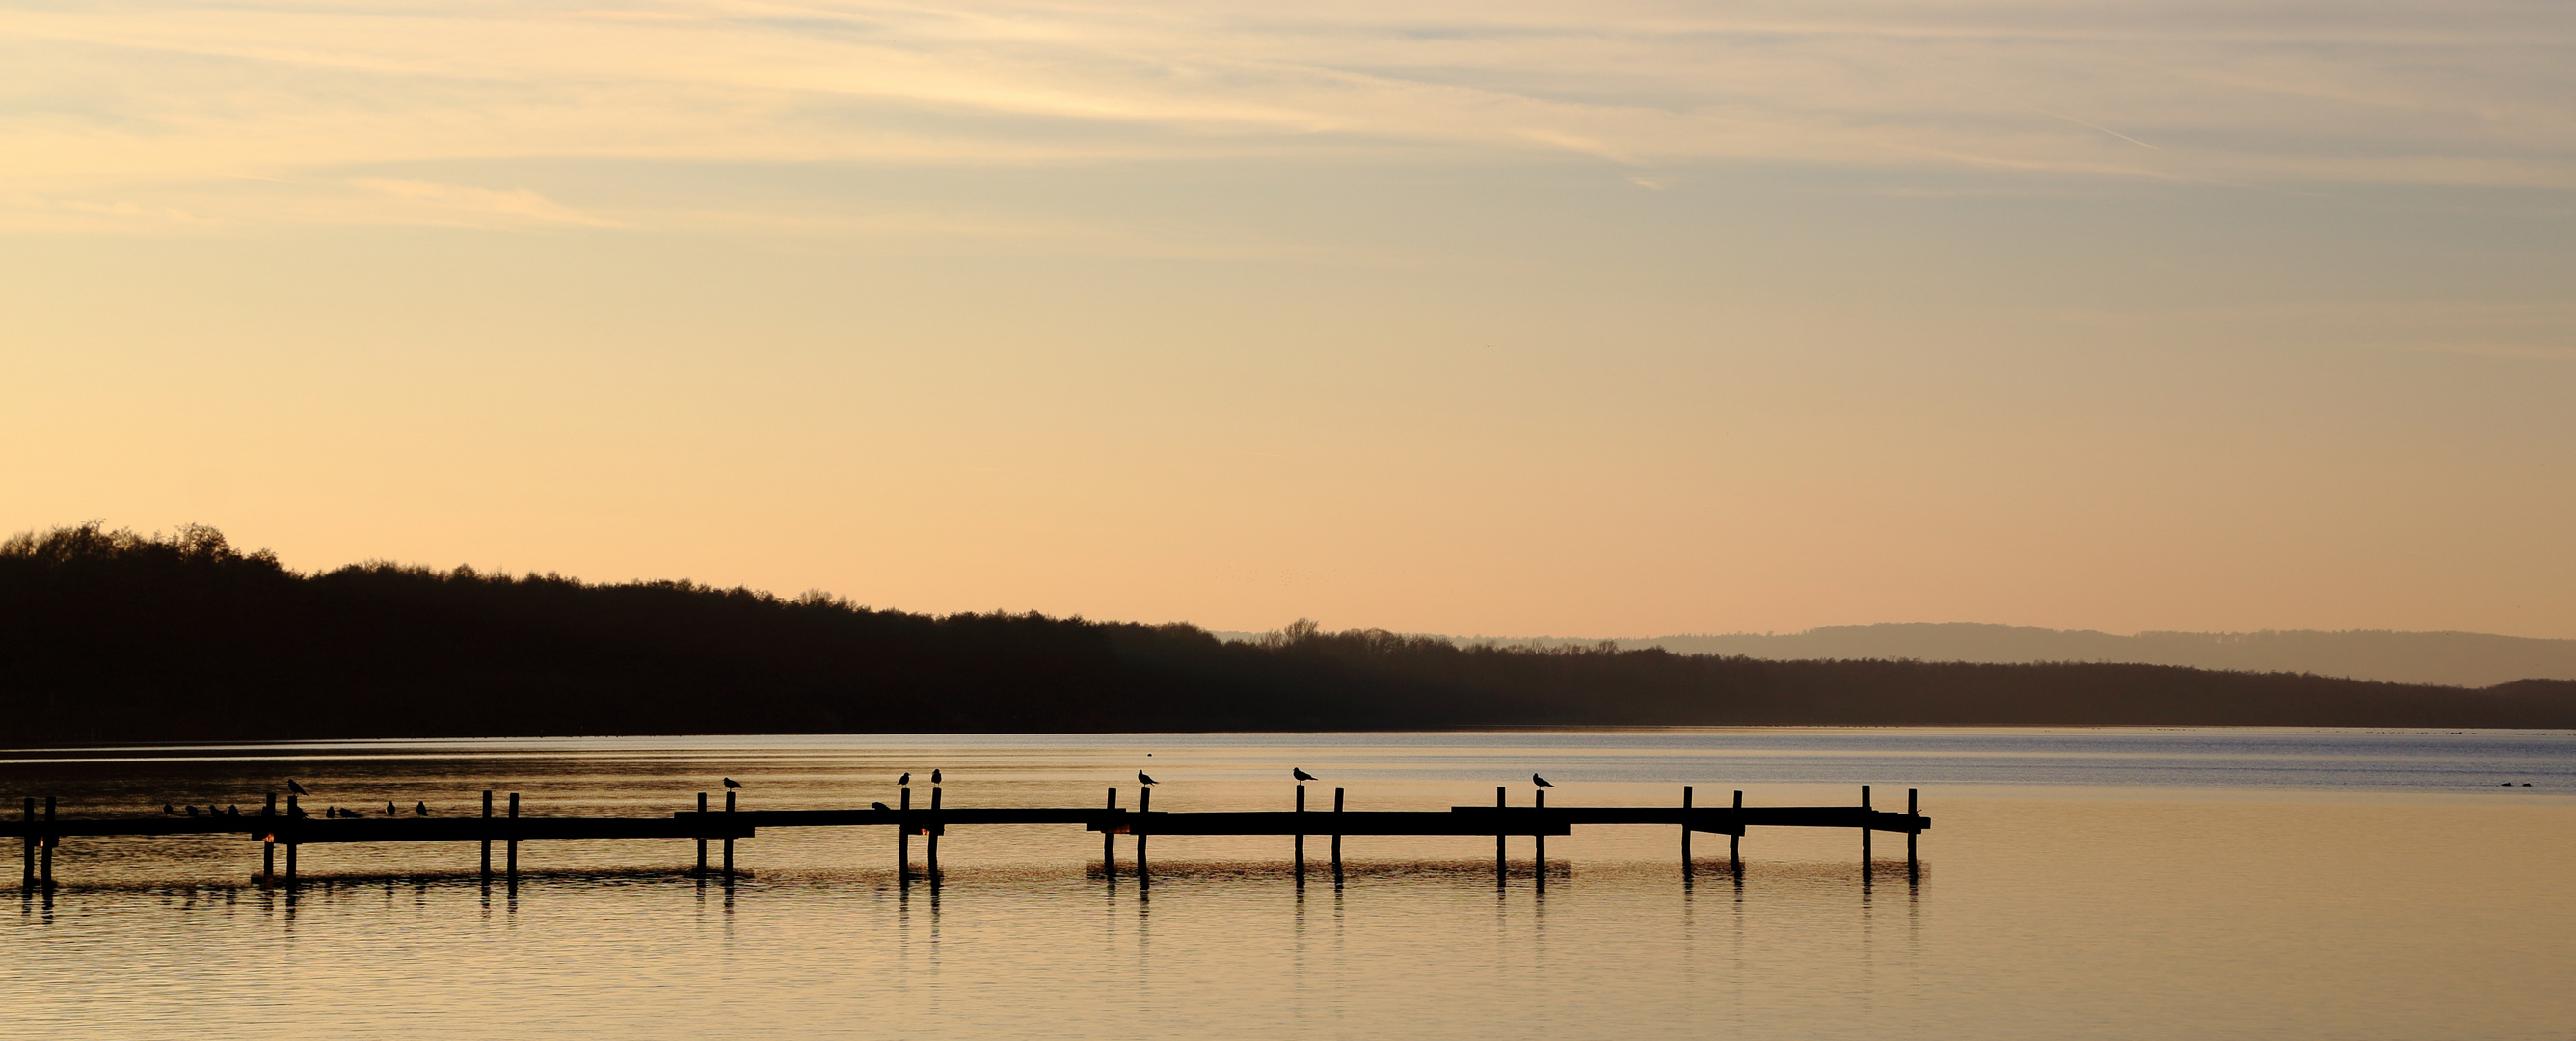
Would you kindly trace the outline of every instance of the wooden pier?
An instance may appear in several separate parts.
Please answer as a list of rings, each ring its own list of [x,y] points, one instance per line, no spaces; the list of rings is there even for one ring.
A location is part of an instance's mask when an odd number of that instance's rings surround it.
[[[950,826],[1074,825],[1102,833],[1104,874],[1117,879],[1115,836],[1133,838],[1132,878],[1150,880],[1147,841],[1153,835],[1291,836],[1295,878],[1302,885],[1306,876],[1305,836],[1328,836],[1334,882],[1343,880],[1342,839],[1347,836],[1494,836],[1497,878],[1506,878],[1507,839],[1526,836],[1534,842],[1538,885],[1546,885],[1545,837],[1570,835],[1576,825],[1657,825],[1678,827],[1686,883],[1696,869],[1690,838],[1697,833],[1729,835],[1728,870],[1742,873],[1741,842],[1750,827],[1845,828],[1859,831],[1866,886],[1873,832],[1904,833],[1909,878],[1918,877],[1917,836],[1932,826],[1910,788],[1903,813],[1873,809],[1869,786],[1862,786],[1858,806],[1747,807],[1739,790],[1730,806],[1695,806],[1688,786],[1675,806],[1547,806],[1543,790],[1530,806],[1509,806],[1507,788],[1497,787],[1496,805],[1427,810],[1346,811],[1344,789],[1335,788],[1331,811],[1308,811],[1302,783],[1290,811],[1153,811],[1148,787],[1133,810],[1121,808],[1114,788],[1101,807],[948,807],[935,787],[926,807],[914,808],[909,787],[901,790],[897,808],[744,810],[729,790],[722,810],[709,810],[706,792],[697,796],[697,808],[659,817],[523,817],[518,793],[509,793],[505,815],[495,813],[494,792],[484,791],[481,817],[312,818],[289,796],[281,809],[273,795],[259,813],[238,816],[59,818],[54,797],[24,799],[20,820],[0,822],[0,837],[18,836],[23,846],[23,884],[29,891],[54,887],[54,849],[63,837],[241,835],[262,845],[262,882],[297,885],[297,849],[306,844],[472,842],[480,844],[482,880],[494,880],[493,844],[506,847],[502,879],[516,885],[520,842],[556,840],[695,840],[698,876],[735,880],[735,843],[768,828],[895,828],[898,879],[939,881],[938,842]],[[917,834],[926,838],[927,870],[915,872],[909,842]],[[709,842],[722,842],[721,868],[709,870]],[[277,871],[278,848],[285,850],[283,879]]]

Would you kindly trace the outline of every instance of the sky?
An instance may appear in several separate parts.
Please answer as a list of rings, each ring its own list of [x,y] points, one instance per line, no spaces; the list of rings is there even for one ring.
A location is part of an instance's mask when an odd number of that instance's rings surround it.
[[[1513,2],[636,2],[0,0],[0,527],[213,525],[306,571],[369,559],[618,580],[679,577],[919,611],[1014,610],[1261,630],[1309,616],[1328,626],[1494,635],[1628,636],[1964,620],[2110,631],[2394,628],[2576,636],[2576,5],[2538,2]]]

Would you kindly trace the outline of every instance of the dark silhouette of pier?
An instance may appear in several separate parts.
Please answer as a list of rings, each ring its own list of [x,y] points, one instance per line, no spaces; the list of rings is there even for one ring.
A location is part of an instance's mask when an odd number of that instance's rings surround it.
[[[1931,826],[1910,788],[1904,813],[1875,809],[1865,785],[1858,805],[1748,807],[1737,790],[1730,806],[1696,806],[1687,785],[1677,806],[1547,806],[1543,790],[1526,806],[1508,806],[1508,789],[1498,786],[1494,806],[1454,806],[1444,810],[1345,811],[1345,789],[1335,788],[1331,811],[1307,811],[1305,785],[1298,784],[1293,809],[1281,811],[1153,811],[1148,787],[1133,810],[1120,807],[1116,788],[1101,807],[960,807],[943,805],[942,790],[933,787],[927,807],[914,807],[911,788],[902,789],[898,805],[847,809],[760,810],[739,808],[737,791],[726,790],[723,810],[709,809],[708,793],[698,793],[696,808],[658,817],[523,817],[518,793],[508,793],[505,812],[496,812],[495,792],[484,791],[480,817],[311,817],[290,794],[281,806],[273,793],[258,813],[231,817],[59,818],[56,797],[26,798],[19,821],[0,821],[0,837],[17,836],[23,847],[23,886],[30,891],[54,887],[54,850],[63,837],[234,834],[261,844],[261,883],[297,886],[298,851],[303,845],[414,842],[472,842],[480,844],[482,879],[494,880],[493,846],[503,846],[502,878],[516,886],[520,842],[575,839],[690,840],[697,842],[697,877],[736,880],[735,845],[767,828],[894,828],[899,880],[939,882],[939,838],[952,826],[1077,825],[1102,834],[1105,877],[1118,879],[1115,836],[1133,838],[1132,878],[1149,882],[1148,838],[1156,835],[1293,836],[1294,875],[1301,885],[1306,877],[1305,837],[1330,837],[1330,867],[1336,884],[1343,879],[1342,839],[1347,836],[1494,836],[1497,882],[1504,880],[1508,839],[1530,837],[1539,862],[1538,885],[1546,885],[1545,838],[1570,834],[1577,825],[1658,825],[1679,827],[1685,882],[1697,870],[1690,848],[1693,834],[1728,835],[1728,870],[1741,876],[1741,842],[1751,827],[1841,828],[1859,831],[1865,886],[1874,832],[1905,834],[1908,878],[1918,877],[1917,837]],[[916,834],[925,838],[927,863],[915,872],[909,844]],[[709,868],[710,843],[721,843],[721,867]]]

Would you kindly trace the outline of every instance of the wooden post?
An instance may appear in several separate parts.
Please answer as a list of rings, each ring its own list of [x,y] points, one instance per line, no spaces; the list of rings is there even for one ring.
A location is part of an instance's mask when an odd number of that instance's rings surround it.
[[[1860,806],[1864,812],[1861,839],[1861,859],[1864,872],[1864,882],[1868,880],[1872,854],[1872,831],[1867,813],[1871,808],[1871,786],[1862,784]]]
[[[1136,875],[1140,885],[1148,884],[1147,840],[1150,834],[1150,829],[1145,820],[1145,816],[1150,810],[1151,787],[1141,788],[1138,822],[1132,828],[1135,840]]]
[[[23,817],[25,833],[22,839],[22,890],[31,890],[37,882],[36,863],[39,835],[35,827],[36,811],[34,797],[24,797]]]
[[[1114,826],[1105,820],[1102,830],[1103,840],[1103,867],[1104,877],[1113,883],[1115,879],[1114,838]],[[1114,787],[1107,790],[1106,808],[1113,811],[1117,809],[1117,791]]]
[[[1330,852],[1334,882],[1338,887],[1343,881],[1342,836],[1339,832],[1340,821],[1336,820],[1336,830],[1330,840]],[[1334,794],[1334,812],[1337,816],[1344,810],[1344,790],[1337,787]]]
[[[1505,885],[1507,874],[1507,857],[1506,835],[1498,833],[1496,837],[1496,865],[1498,890]],[[1497,786],[1497,809],[1507,806],[1507,795],[1505,786]],[[1501,815],[1497,816],[1498,823]]]
[[[938,812],[942,802],[942,789],[934,785],[931,795],[931,819],[926,831],[926,874],[935,886],[940,876],[938,851],[942,828]]]
[[[1298,825],[1301,830],[1294,838],[1293,848],[1294,862],[1294,877],[1297,884],[1302,886],[1305,880],[1304,834],[1301,829],[1305,826],[1302,818],[1306,800],[1306,786],[1301,783],[1295,786],[1295,812],[1299,814]]]
[[[480,844],[481,858],[481,880],[487,887],[492,879],[492,847],[493,791],[485,790],[482,794],[482,814],[483,824]],[[290,807],[293,801],[290,796]]]
[[[53,830],[56,814],[56,797],[48,795],[45,800],[44,814],[45,834],[41,837],[39,881],[41,888],[49,892],[55,887],[52,869],[53,850],[60,840]]]
[[[725,811],[728,815],[722,849],[723,867],[723,878],[727,885],[731,885],[735,879],[735,829],[730,815],[736,811],[738,792],[727,790]]]
[[[903,814],[899,817],[898,836],[898,880],[908,882],[911,877],[909,855],[909,843],[911,824],[909,815],[910,801],[910,788],[900,788],[899,807]]]
[[[1733,822],[1734,827],[1729,840],[1729,868],[1731,873],[1740,878],[1743,870],[1740,858],[1740,845],[1744,830],[1743,819],[1740,812],[1743,807],[1744,794],[1740,789],[1733,792],[1733,806],[1736,811]]]
[[[704,815],[708,812],[708,793],[701,792],[697,794],[697,811],[700,815],[700,835],[696,841],[696,876],[702,883],[708,873],[708,842],[704,834],[706,827]]]
[[[509,793],[508,807],[509,829],[506,843],[507,873],[507,884],[515,890],[518,880],[518,830],[515,823],[520,815],[520,793]]]
[[[1693,787],[1685,785],[1683,789],[1682,798],[1682,807],[1685,811],[1681,837],[1681,852],[1683,871],[1683,879],[1687,885],[1693,878],[1692,833],[1688,810],[1692,808],[1693,794]]]
[[[1537,887],[1544,889],[1547,871],[1543,814],[1539,814],[1540,822],[1535,828],[1534,845]],[[1545,789],[1535,790],[1534,807],[1543,810],[1545,803]]]
[[[1918,879],[1917,843],[1919,831],[1909,830],[1906,837],[1906,859],[1909,883]],[[1907,813],[1910,818],[1919,816],[1918,791],[1909,787],[1908,794]],[[1909,820],[1909,825],[1919,827],[1919,823]]]
[[[274,831],[276,827],[276,794],[271,792],[266,795],[266,801],[261,814],[264,827],[269,829],[263,833],[263,867],[262,886],[273,886],[275,882],[275,852]]]
[[[294,839],[294,830],[297,826],[298,796],[288,795],[288,810],[284,826],[289,829],[289,840],[286,844],[286,862],[285,885],[291,891],[298,886],[298,862],[299,844]]]

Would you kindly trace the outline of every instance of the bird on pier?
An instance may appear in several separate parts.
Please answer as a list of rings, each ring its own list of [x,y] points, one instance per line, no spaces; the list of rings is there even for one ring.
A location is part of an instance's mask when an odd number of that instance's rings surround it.
[[[1292,775],[1296,781],[1313,781],[1319,779],[1300,768],[1292,768]]]
[[[1540,788],[1549,788],[1554,786],[1544,778],[1534,773],[1532,779],[1535,785]]]
[[[938,785],[942,783],[942,771],[935,768],[931,775],[931,784]]]
[[[310,792],[293,779],[289,777],[288,782],[288,786],[290,793],[301,796],[310,794]]]
[[[417,801],[415,807],[415,815],[425,817],[430,815],[430,811],[424,801]]]
[[[289,816],[293,818],[305,818],[309,817],[309,812],[305,810],[300,806],[290,804],[289,809]]]
[[[901,774],[898,779],[897,783],[899,787],[906,786],[910,784],[910,775],[908,771]]]
[[[892,809],[885,803],[880,801],[871,803],[872,809],[879,811],[888,811]]]
[[[1150,786],[1158,783],[1149,776],[1140,770],[1137,774],[1138,779],[1141,784]]]
[[[387,816],[398,816],[398,810],[394,802],[388,800],[384,811]]]
[[[728,789],[741,789],[746,786],[730,777],[722,778],[723,786]]]
[[[197,805],[191,804],[184,807],[185,814],[191,818],[199,816]]]
[[[326,806],[326,811],[325,815],[326,819],[337,819],[339,812],[336,806]]]
[[[236,818],[240,816],[240,812],[236,803],[235,805],[229,805],[227,816]]]
[[[178,812],[174,805],[165,802],[162,811],[165,815],[177,816]]]

